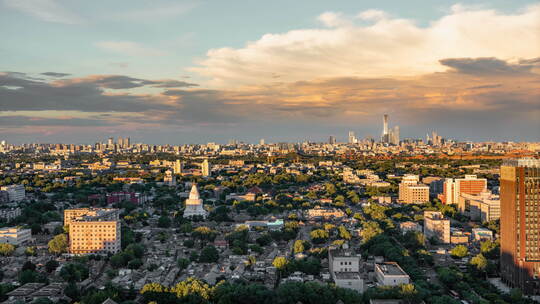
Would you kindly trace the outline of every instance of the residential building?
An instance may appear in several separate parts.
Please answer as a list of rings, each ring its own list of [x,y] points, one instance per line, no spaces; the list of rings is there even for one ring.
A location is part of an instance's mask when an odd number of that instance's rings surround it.
[[[334,208],[323,208],[319,206],[315,207],[315,208],[307,210],[307,217],[310,219],[337,219],[345,217],[345,213],[342,210]]]
[[[415,232],[422,232],[422,226],[419,224],[415,222],[411,221],[407,221],[399,224],[402,234],[405,234],[410,231]]]
[[[31,229],[24,229],[17,227],[7,227],[5,228],[0,228],[0,243],[4,243],[11,244],[17,246],[31,240],[32,238]]]
[[[361,261],[361,255],[355,253],[352,249],[346,248],[331,248],[328,250],[329,264],[329,270],[332,278],[338,287],[353,289],[361,293],[365,290],[363,275],[360,271]]]
[[[500,225],[501,245],[501,274],[503,281],[512,287],[521,289],[525,295],[540,295],[540,163],[539,159],[523,158],[503,161],[500,172],[500,189],[501,211]]]
[[[429,186],[419,183],[419,177],[416,175],[405,175],[399,185],[399,202],[407,204],[421,204],[429,202]]]
[[[64,210],[64,226],[69,226],[73,221],[77,221],[89,219],[100,220],[115,220],[119,218],[119,209],[107,208],[78,208],[76,209],[68,209]]]
[[[183,172],[183,163],[182,161],[178,159],[174,164],[174,166],[173,168],[174,174],[180,174],[180,176]]]
[[[375,276],[379,285],[388,286],[397,286],[403,284],[410,284],[410,277],[397,263],[393,262],[386,262],[384,263],[375,263]]]
[[[460,194],[468,194],[477,195],[487,190],[487,179],[480,179],[475,175],[465,175],[465,178],[455,179],[449,178],[445,179],[443,186],[443,193],[439,195],[439,199],[445,204],[457,204]]]
[[[19,184],[15,185],[2,186],[0,189],[7,192],[9,201],[12,202],[19,202],[25,199],[25,189],[24,185]]]
[[[176,178],[173,174],[171,170],[167,170],[166,172],[165,170],[164,181],[163,179],[164,184],[168,186],[175,187],[176,185]]]
[[[500,200],[499,195],[495,195],[488,191],[486,191],[477,195],[471,194],[462,193],[458,200],[458,211],[469,216],[473,220],[485,222],[496,220],[500,218]]]
[[[490,230],[486,228],[473,228],[472,231],[472,236],[474,241],[492,240],[493,238],[493,232]]]
[[[203,177],[209,177],[211,174],[211,167],[209,162],[208,159],[206,159],[202,162],[201,167],[201,172]]]
[[[84,213],[85,209],[68,209],[64,211],[64,225],[69,226],[69,252],[73,254],[101,254],[116,253],[121,250],[121,224],[119,218],[119,209],[86,209],[86,213]]]
[[[14,208],[0,209],[0,219],[5,220],[6,222],[11,220],[21,215],[21,209],[17,207],[18,208]]]
[[[434,238],[439,242],[447,244],[450,243],[450,220],[445,218],[444,217],[441,212],[433,211],[424,211],[424,234],[427,239]]]

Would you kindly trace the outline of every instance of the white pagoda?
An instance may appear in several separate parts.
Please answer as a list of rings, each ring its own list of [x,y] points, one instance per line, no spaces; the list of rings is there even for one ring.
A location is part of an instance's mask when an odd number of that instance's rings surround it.
[[[193,184],[189,197],[186,201],[185,204],[185,208],[183,216],[184,218],[188,218],[194,216],[201,216],[205,219],[207,215],[207,211],[203,209],[203,201],[200,197],[196,184]]]

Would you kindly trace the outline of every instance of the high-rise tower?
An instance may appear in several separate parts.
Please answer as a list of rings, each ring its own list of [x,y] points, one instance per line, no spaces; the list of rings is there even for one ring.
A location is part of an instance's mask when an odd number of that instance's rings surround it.
[[[500,171],[500,193],[501,215],[500,219],[501,249],[500,267],[502,279],[513,287],[520,288],[525,294],[534,295],[540,295],[540,160],[528,158],[503,161]]]
[[[388,116],[389,115],[385,114],[383,116],[383,136],[388,135]]]

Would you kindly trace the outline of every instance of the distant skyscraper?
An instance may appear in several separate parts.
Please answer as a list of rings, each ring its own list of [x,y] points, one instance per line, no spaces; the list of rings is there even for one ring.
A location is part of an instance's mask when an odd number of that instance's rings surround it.
[[[357,141],[354,131],[349,131],[348,136],[348,143],[356,143]]]
[[[520,288],[525,294],[534,295],[540,295],[540,163],[540,159],[524,158],[504,161],[500,170],[500,193],[501,215],[500,219],[501,251],[501,278],[512,287]]]
[[[118,137],[118,142],[117,142],[120,148],[123,148],[124,140],[122,137]]]
[[[112,147],[114,144],[114,139],[115,138],[111,137],[107,139],[109,140],[108,141],[107,145],[110,147]]]
[[[385,114],[383,116],[383,136],[388,135],[389,130],[388,127],[388,116],[389,115]]]
[[[260,139],[259,144],[260,145],[262,146],[265,145],[265,139]]]
[[[211,170],[210,165],[207,159],[205,159],[202,164],[201,167],[202,176],[205,177],[207,177],[211,175]]]
[[[126,137],[125,139],[124,137],[123,148],[129,148],[131,146],[130,141],[130,137]]]
[[[330,144],[334,144],[336,143],[336,139],[335,136],[331,135],[330,137],[329,135],[329,139],[328,143]]]
[[[390,143],[391,143],[395,145],[399,145],[400,141],[400,130],[399,126],[395,126],[392,130],[392,131],[390,135]]]

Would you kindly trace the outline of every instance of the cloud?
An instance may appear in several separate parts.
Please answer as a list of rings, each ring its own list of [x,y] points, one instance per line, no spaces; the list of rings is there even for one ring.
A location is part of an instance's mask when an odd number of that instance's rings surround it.
[[[70,24],[79,24],[84,22],[84,19],[80,16],[70,11],[54,0],[3,0],[4,5],[11,8],[19,11],[47,22]]]
[[[66,73],[50,72],[45,72],[40,74],[43,75],[53,77],[57,77],[61,78],[62,77],[68,76],[71,74]]]
[[[158,49],[147,47],[137,43],[129,41],[102,41],[95,44],[95,45],[100,48],[104,50],[116,53],[123,55],[134,56],[163,56],[167,53]]]
[[[173,2],[163,5],[156,2],[148,2],[148,7],[143,9],[133,10],[129,10],[115,15],[116,18],[131,19],[135,20],[139,22],[151,19],[152,20],[158,19],[171,18],[179,16],[184,14],[190,11],[197,6],[197,3],[193,2],[173,3]]]
[[[538,63],[538,58],[521,61],[520,63],[514,64],[492,57],[488,58],[457,58],[441,59],[439,62],[443,65],[450,67],[455,72],[474,75],[484,75],[507,74],[526,73],[530,72],[534,65]]]
[[[123,75],[90,75],[85,77],[68,79],[55,81],[52,84],[56,86],[64,86],[74,84],[92,84],[98,86],[96,87],[111,89],[128,89],[149,86],[157,88],[168,88],[191,87],[198,86],[197,84],[181,81],[168,79],[160,80],[149,80],[131,77]]]
[[[19,115],[15,115],[11,116],[0,116],[0,127],[7,128],[5,127],[16,128],[23,126],[66,126],[77,127],[100,126],[111,126],[115,125],[115,122],[102,119],[69,118],[53,118],[31,117]]]
[[[447,58],[488,58],[493,57],[503,60],[537,57],[540,52],[540,5],[532,5],[515,14],[505,14],[493,10],[464,7],[454,10],[423,28],[411,20],[395,18],[387,15],[383,12],[370,10],[360,13],[357,18],[347,18],[343,14],[332,12],[322,14],[319,19],[327,27],[293,30],[283,33],[268,33],[240,48],[232,48],[226,47],[209,50],[204,58],[190,69],[210,79],[209,85],[217,87],[232,87],[275,82],[278,74],[280,83],[321,78],[348,77],[407,77],[444,71],[446,66],[439,64],[439,60]],[[358,18],[363,20],[357,25]]]

